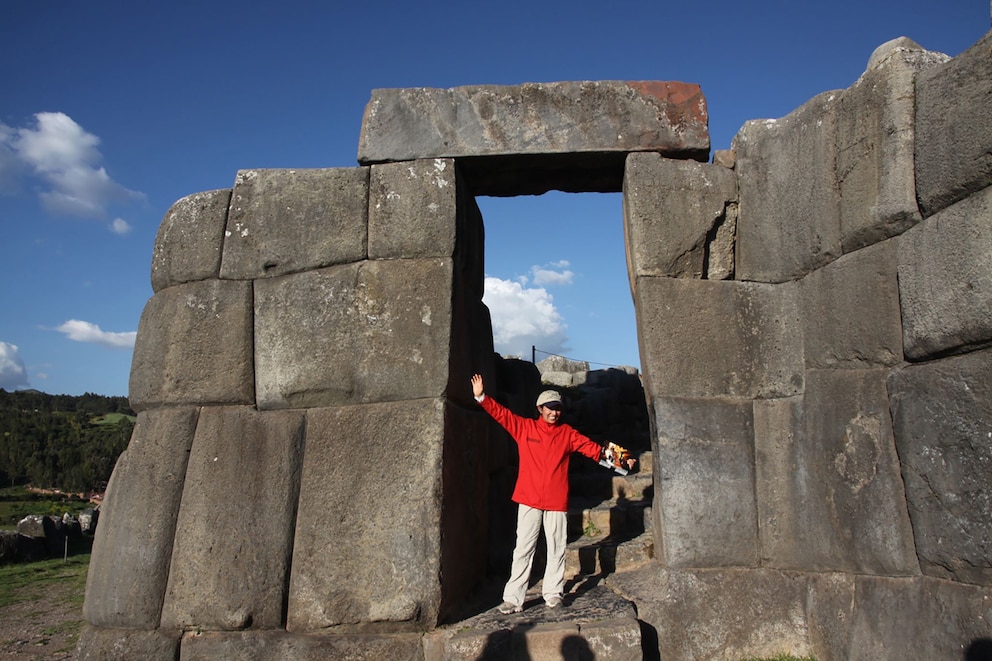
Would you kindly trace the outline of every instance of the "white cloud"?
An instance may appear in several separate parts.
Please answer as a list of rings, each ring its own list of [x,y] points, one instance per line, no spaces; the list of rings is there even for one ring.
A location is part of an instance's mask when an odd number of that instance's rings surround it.
[[[542,267],[536,265],[531,267],[531,274],[534,284],[540,286],[563,286],[572,284],[574,277],[574,273],[568,269],[570,263],[565,260],[561,260]]]
[[[119,235],[125,235],[131,232],[133,228],[123,218],[117,218],[111,222],[110,227],[111,231]]]
[[[63,112],[42,112],[34,115],[36,122],[34,127],[13,128],[0,124],[0,191],[16,191],[16,178],[25,166],[44,182],[45,188],[38,193],[42,206],[51,213],[98,219],[106,218],[108,206],[144,199],[143,193],[130,190],[113,180],[103,167],[98,166],[103,157],[97,147],[100,141],[98,137],[88,132]]]
[[[492,320],[495,350],[504,355],[530,356],[532,345],[551,354],[564,352],[568,340],[565,323],[554,305],[552,296],[543,288],[525,288],[518,282],[491,277],[485,277],[483,302],[489,307]]]
[[[0,342],[0,388],[10,391],[19,388],[29,386],[27,375],[24,363],[19,355],[17,346],[1,341]]]
[[[55,329],[63,333],[71,340],[82,342],[93,343],[115,348],[133,348],[137,332],[109,332],[101,330],[99,326],[86,321],[70,320]]]

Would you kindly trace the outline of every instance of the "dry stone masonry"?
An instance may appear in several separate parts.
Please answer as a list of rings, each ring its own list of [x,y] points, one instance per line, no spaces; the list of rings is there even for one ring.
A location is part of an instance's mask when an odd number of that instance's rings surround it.
[[[902,38],[880,46],[851,87],[821,94],[783,118],[750,121],[710,163],[706,101],[697,85],[671,82],[584,82],[374,91],[366,108],[356,168],[240,171],[231,189],[198,193],[177,201],[162,221],[152,257],[153,296],[141,316],[129,387],[138,423],[109,484],[89,573],[78,659],[476,659],[493,643],[506,658],[555,658],[568,644],[600,658],[729,659],[789,653],[821,659],[958,658],[992,633],[992,163],[992,32],[954,60]],[[472,401],[468,376],[481,371],[494,396],[527,408],[493,349],[490,316],[483,302],[484,228],[475,196],[536,194],[551,191],[623,191],[626,246],[650,425],[648,535],[653,558],[603,576],[603,585],[637,606],[617,605],[618,626],[574,618],[479,638],[443,628],[485,579],[503,528],[499,515],[511,462],[503,436]]]

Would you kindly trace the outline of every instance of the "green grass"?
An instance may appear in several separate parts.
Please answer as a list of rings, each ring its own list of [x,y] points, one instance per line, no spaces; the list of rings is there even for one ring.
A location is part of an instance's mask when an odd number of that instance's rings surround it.
[[[29,515],[50,515],[61,516],[67,512],[74,515],[93,506],[89,503],[75,498],[53,498],[52,496],[29,493],[23,486],[0,488],[0,529],[14,530],[20,520]]]
[[[60,601],[77,606],[81,611],[85,590],[85,585],[90,556],[89,552],[69,556],[67,561],[58,558],[26,563],[17,563],[0,566],[0,608],[16,603],[26,602],[46,597],[51,589],[56,589],[60,595]]]
[[[52,650],[58,655],[71,653],[75,648],[84,624],[82,612],[90,553],[69,556],[67,562],[60,558],[0,566],[0,618],[6,617],[4,607],[20,604],[27,604],[28,612],[17,620],[24,629],[48,637],[59,636],[63,646]],[[53,612],[60,613],[52,624],[41,626],[46,617]],[[0,640],[0,648],[4,648],[9,642]],[[68,617],[64,614],[67,606],[70,612]]]
[[[91,423],[99,425],[115,425],[125,418],[129,418],[131,422],[135,422],[136,417],[121,413],[109,413],[92,418]]]

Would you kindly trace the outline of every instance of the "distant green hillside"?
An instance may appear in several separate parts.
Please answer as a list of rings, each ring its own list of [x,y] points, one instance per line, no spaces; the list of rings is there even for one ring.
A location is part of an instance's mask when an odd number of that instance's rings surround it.
[[[59,489],[71,492],[96,491],[102,490],[120,453],[126,448],[134,425],[134,415],[125,397],[108,397],[88,393],[81,396],[51,395],[34,390],[8,392],[0,388],[0,486],[30,484],[35,487]]]

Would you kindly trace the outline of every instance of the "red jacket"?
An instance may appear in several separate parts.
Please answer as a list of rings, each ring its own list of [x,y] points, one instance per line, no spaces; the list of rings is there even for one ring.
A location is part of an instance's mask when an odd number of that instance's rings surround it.
[[[550,425],[542,419],[528,419],[513,413],[490,397],[485,395],[480,404],[515,440],[519,451],[519,472],[512,500],[536,509],[552,511],[568,511],[568,469],[571,452],[578,452],[594,460],[599,460],[602,447],[567,424]]]

